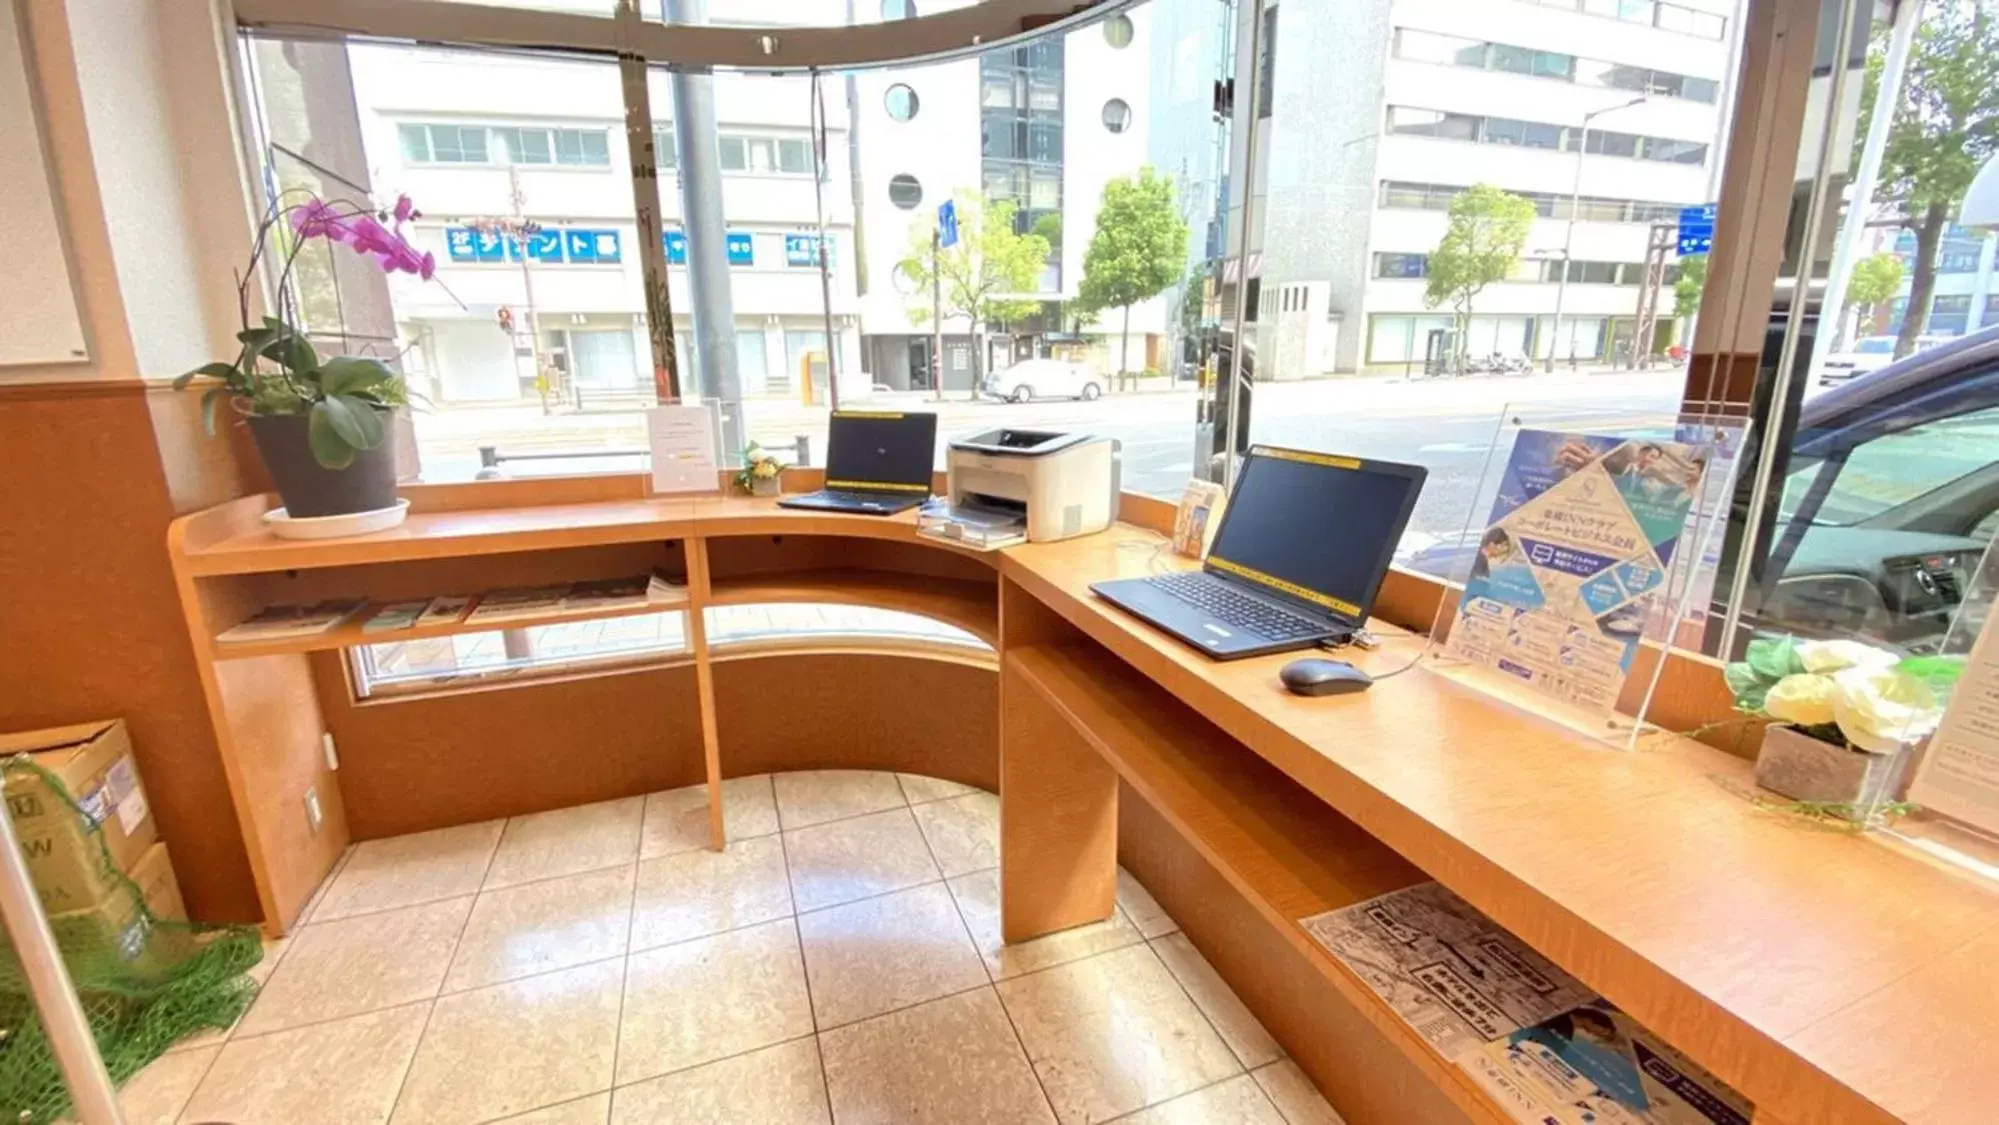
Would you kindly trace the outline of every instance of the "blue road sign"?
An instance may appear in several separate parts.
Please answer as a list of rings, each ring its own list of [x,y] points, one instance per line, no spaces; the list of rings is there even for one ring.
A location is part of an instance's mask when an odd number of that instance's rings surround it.
[[[958,218],[956,214],[954,201],[946,200],[938,207],[938,219],[940,231],[940,248],[949,248],[955,245],[959,240]]]
[[[1711,203],[1682,208],[1679,214],[1677,240],[1677,252],[1681,257],[1709,253],[1712,248],[1717,206]]]

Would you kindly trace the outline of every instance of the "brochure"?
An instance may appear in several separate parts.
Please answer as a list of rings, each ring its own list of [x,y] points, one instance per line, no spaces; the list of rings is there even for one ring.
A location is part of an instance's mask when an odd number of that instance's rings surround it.
[[[466,620],[470,622],[502,621],[545,614],[561,608],[569,588],[565,586],[513,588],[499,590],[483,595]]]
[[[1493,668],[1566,702],[1607,714],[1615,704],[1668,573],[1695,497],[1702,492],[1709,448],[1682,443],[1524,429],[1517,437],[1447,642],[1447,651],[1471,663]]]
[[[1515,1119],[1528,1125],[1608,1125],[1630,1121],[1665,1125],[1750,1125],[1755,1110],[1748,1100],[1606,1001],[1598,999],[1479,1048],[1458,1061]]]
[[[646,585],[646,599],[653,604],[683,603],[687,598],[687,584],[684,576],[672,574],[660,568],[655,568]]]
[[[378,609],[362,625],[363,634],[409,628],[414,626],[432,603],[428,599],[388,604]]]
[[[1991,832],[1999,833],[1999,624],[1999,612],[1988,611],[1961,677],[1953,689],[1940,725],[1918,767],[1908,794],[1911,800]],[[1984,572],[1990,574],[1995,563],[1988,559]]]
[[[648,604],[648,578],[620,578],[577,582],[571,585],[562,602],[563,608],[575,610],[608,609]]]
[[[1445,1057],[1450,1060],[1591,1000],[1594,993],[1441,885],[1432,881],[1406,888],[1360,903],[1301,920],[1309,934],[1357,975]]]
[[[418,619],[417,624],[423,626],[430,626],[456,623],[465,616],[475,599],[469,596],[446,595],[433,598]]]
[[[317,635],[329,631],[360,609],[366,603],[356,600],[328,600],[310,606],[278,605],[267,607],[248,620],[220,634],[218,640],[231,643],[270,640]]]
[[[1226,501],[1226,494],[1219,484],[1201,480],[1190,480],[1177,507],[1172,541],[1175,552],[1183,556],[1199,559],[1204,557],[1219,526],[1222,509]]]

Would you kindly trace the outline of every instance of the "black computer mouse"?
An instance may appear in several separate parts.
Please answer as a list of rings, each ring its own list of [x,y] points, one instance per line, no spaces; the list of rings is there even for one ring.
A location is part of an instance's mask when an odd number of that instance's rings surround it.
[[[1302,658],[1285,665],[1280,672],[1280,680],[1291,693],[1307,696],[1337,695],[1363,691],[1373,684],[1372,678],[1366,673],[1347,662],[1320,658]]]

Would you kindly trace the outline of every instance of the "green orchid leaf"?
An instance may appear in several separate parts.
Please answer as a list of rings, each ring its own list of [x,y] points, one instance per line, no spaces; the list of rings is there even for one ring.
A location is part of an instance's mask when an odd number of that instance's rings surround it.
[[[206,434],[212,437],[216,432],[216,415],[218,404],[224,401],[230,396],[231,392],[228,387],[214,387],[203,394],[201,401],[201,415],[203,427]]]
[[[1760,711],[1765,696],[1770,685],[1763,682],[1756,671],[1746,661],[1727,664],[1724,669],[1724,680],[1735,698],[1737,708],[1743,710]],[[1756,701],[1754,708],[1746,705],[1744,700],[1753,695]]]
[[[399,379],[398,374],[378,360],[360,356],[341,356],[328,359],[319,367],[321,391],[328,396],[341,395],[367,395],[381,398],[386,387]]]
[[[1766,709],[1769,686],[1758,682],[1745,689],[1740,689],[1735,692],[1735,709],[1744,713],[1754,715],[1763,715]]]
[[[319,360],[314,348],[302,333],[286,332],[267,349],[267,354],[295,374],[311,377],[315,376],[319,368]]]
[[[1794,638],[1786,637],[1758,637],[1750,641],[1744,653],[1745,662],[1766,685],[1806,670],[1796,651],[1796,644]]]
[[[308,444],[317,462],[328,469],[344,469],[354,461],[357,450],[337,430],[332,422],[328,401],[314,404],[308,416]]]
[[[196,377],[207,376],[226,380],[236,374],[236,367],[219,361],[205,364],[176,377],[172,383],[174,390],[184,390]]]
[[[372,449],[379,445],[383,437],[382,421],[377,411],[364,401],[349,395],[330,395],[315,407],[315,413],[324,412],[328,417],[330,423],[343,440],[357,449]]]

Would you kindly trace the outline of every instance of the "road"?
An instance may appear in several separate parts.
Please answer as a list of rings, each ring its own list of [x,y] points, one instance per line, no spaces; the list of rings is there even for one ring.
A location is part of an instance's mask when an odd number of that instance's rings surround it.
[[[1469,523],[1481,527],[1495,482],[1479,493],[1495,443],[1510,449],[1513,432],[1522,427],[1575,429],[1595,433],[1670,436],[1683,376],[1678,370],[1423,380],[1366,377],[1259,386],[1252,430],[1255,441],[1424,464],[1431,471],[1404,548],[1456,538]],[[1090,431],[1121,440],[1126,489],[1176,498],[1188,479],[1194,453],[1195,392],[1183,389],[1109,396],[1093,402],[972,403],[957,399],[940,403],[920,394],[876,395],[865,404],[938,412],[941,466],[944,442],[998,426]],[[636,413],[542,415],[537,407],[445,408],[417,415],[416,423],[426,479],[469,480],[479,470],[478,446],[491,444],[505,454],[638,449],[644,445],[643,419]],[[804,433],[812,442],[812,464],[823,464],[827,411],[788,402],[752,399],[745,408],[752,436],[774,444]],[[506,462],[506,475],[634,470],[644,466],[640,454]]]

